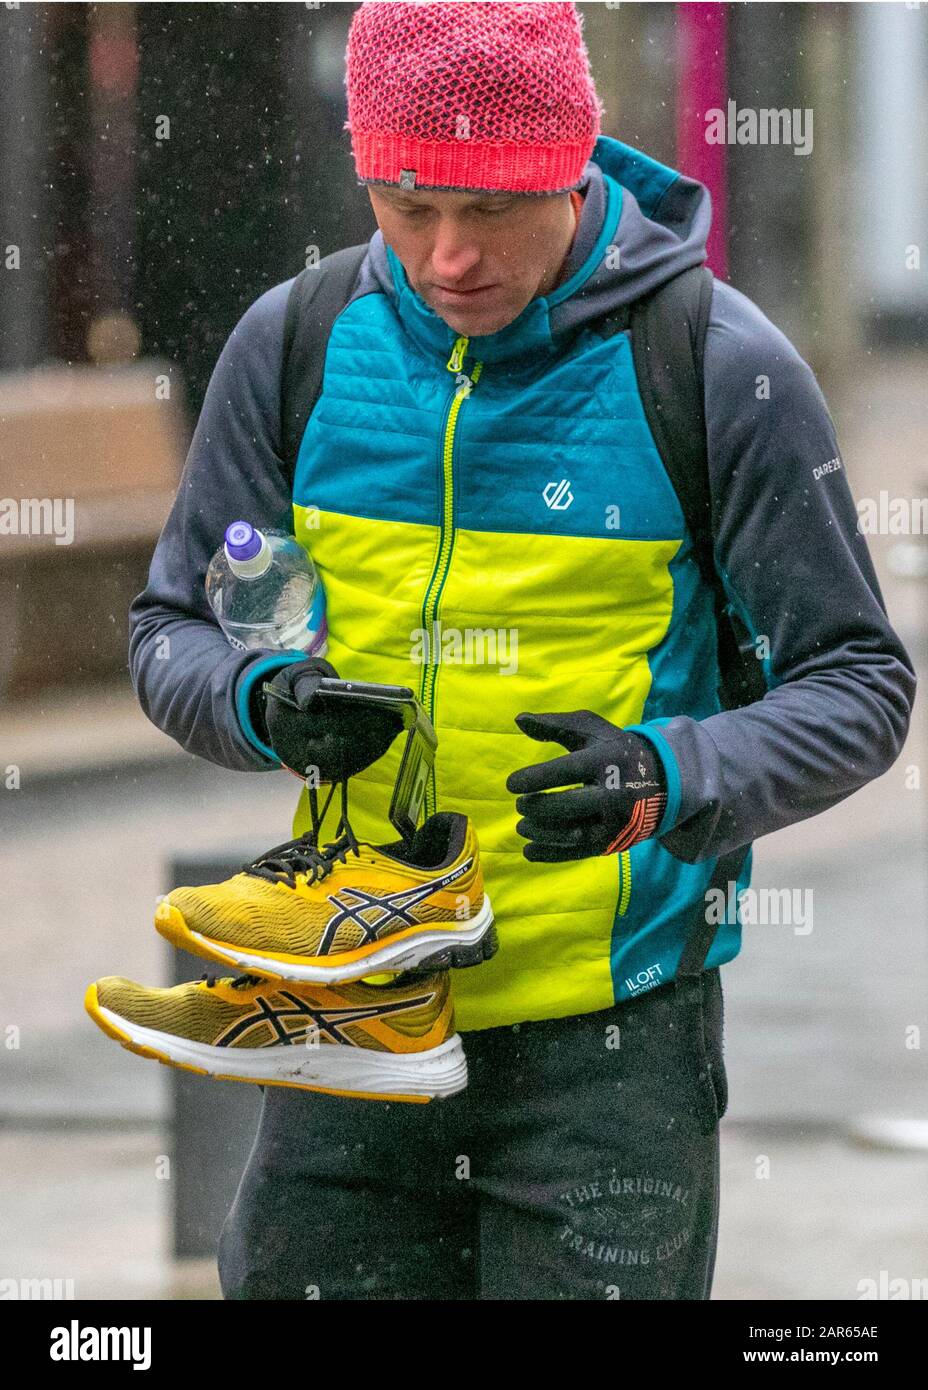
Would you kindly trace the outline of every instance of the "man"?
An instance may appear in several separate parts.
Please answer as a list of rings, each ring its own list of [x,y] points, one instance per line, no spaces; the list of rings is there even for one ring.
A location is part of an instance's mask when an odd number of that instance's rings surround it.
[[[348,115],[355,161],[378,222],[354,290],[325,343],[323,391],[303,435],[292,486],[282,466],[280,387],[288,281],[252,304],[221,353],[195,434],[177,504],[156,551],[149,586],[134,606],[130,665],[148,716],[198,755],[242,771],[305,766],[319,664],[230,651],[204,603],[202,572],[230,520],[295,526],[327,588],[331,663],[341,676],[410,685],[419,692],[441,740],[426,808],[464,811],[476,824],[501,943],[494,960],[454,976],[454,999],[471,1069],[469,1089],[439,1105],[405,1107],[268,1089],[256,1144],[220,1246],[222,1285],[227,1298],[708,1298],[718,1218],[718,1122],[726,1108],[719,969],[741,945],[736,914],[724,915],[690,990],[681,964],[714,875],[740,850],[738,886],[748,883],[752,840],[830,807],[891,766],[904,741],[916,684],[911,663],[889,623],[842,469],[814,470],[840,456],[832,422],[809,367],[755,306],[727,284],[714,284],[704,363],[715,566],[764,659],[765,698],[742,709],[720,709],[713,597],[644,414],[627,334],[601,335],[600,321],[704,260],[710,212],[705,188],[600,133],[600,113],[576,12],[571,4],[369,4],[354,13],[347,56]],[[363,839],[383,839],[396,748],[353,780],[352,820]],[[308,744],[291,749],[260,689],[269,676],[304,700]],[[496,630],[496,661],[446,658],[437,634]],[[157,660],[156,643],[168,636],[171,660]]]

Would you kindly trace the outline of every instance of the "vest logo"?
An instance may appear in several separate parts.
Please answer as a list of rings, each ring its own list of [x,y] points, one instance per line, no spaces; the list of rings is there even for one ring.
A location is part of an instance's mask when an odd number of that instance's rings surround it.
[[[634,978],[627,977],[625,982],[630,994],[634,995],[658,987],[662,982],[662,968],[658,962],[637,973]]]
[[[566,510],[574,499],[568,479],[562,479],[558,482],[551,482],[543,489],[543,497],[549,509],[556,510]]]

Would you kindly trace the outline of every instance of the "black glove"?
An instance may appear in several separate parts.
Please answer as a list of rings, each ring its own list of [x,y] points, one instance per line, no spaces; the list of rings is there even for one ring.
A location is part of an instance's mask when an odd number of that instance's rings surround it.
[[[269,744],[285,766],[305,777],[312,770],[321,782],[339,782],[352,776],[383,756],[403,727],[401,715],[395,711],[375,709],[353,703],[337,704],[335,700],[323,700],[317,694],[322,677],[339,678],[336,669],[320,656],[284,666],[274,678],[270,686],[300,705],[298,711],[270,695],[261,694],[263,722]]]
[[[619,852],[654,834],[666,807],[666,779],[658,755],[650,742],[611,723],[588,710],[559,714],[520,714],[515,721],[524,733],[541,741],[559,742],[571,751],[566,755],[517,770],[507,778],[507,789],[518,794],[516,808],[523,818],[516,825],[517,832],[531,842],[523,848],[524,857],[530,861],[559,862]],[[547,792],[551,788],[579,785],[580,789]]]

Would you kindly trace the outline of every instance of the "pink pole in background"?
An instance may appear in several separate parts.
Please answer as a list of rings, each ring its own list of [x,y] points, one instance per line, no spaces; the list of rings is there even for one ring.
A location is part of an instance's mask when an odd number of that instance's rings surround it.
[[[677,67],[676,169],[683,174],[700,181],[708,188],[712,202],[712,221],[707,248],[707,263],[717,278],[728,279],[727,240],[727,144],[707,144],[705,113],[714,107],[727,112],[726,78],[727,6],[712,0],[712,3],[680,3],[676,5]]]

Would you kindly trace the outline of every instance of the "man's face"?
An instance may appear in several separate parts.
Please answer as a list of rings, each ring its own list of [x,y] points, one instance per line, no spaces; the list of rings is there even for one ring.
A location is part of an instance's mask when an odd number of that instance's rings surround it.
[[[390,185],[367,186],[372,206],[383,237],[402,263],[411,287],[453,330],[464,336],[482,336],[496,332],[514,320],[535,296],[548,294],[556,285],[575,232],[575,217],[568,192],[543,196],[424,190],[405,191]]]

